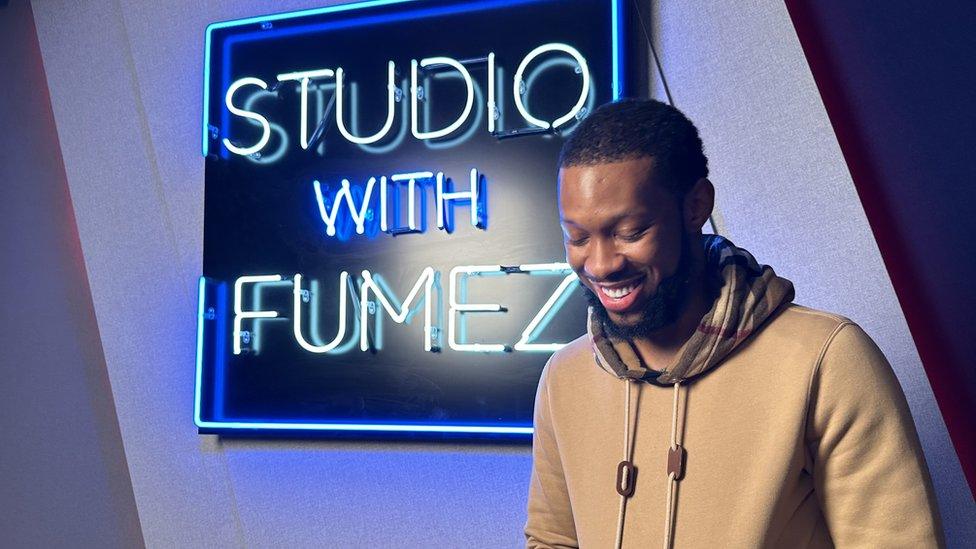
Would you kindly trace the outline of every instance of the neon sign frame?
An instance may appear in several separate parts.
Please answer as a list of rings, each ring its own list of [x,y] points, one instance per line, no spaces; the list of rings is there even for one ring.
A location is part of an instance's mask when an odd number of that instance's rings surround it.
[[[198,282],[197,322],[194,391],[194,423],[201,432],[243,432],[276,431],[408,433],[477,434],[510,435],[520,436],[533,434],[532,426],[494,424],[490,425],[465,424],[461,425],[381,422],[373,423],[278,421],[257,420],[239,421],[211,421],[202,419],[203,360],[205,333],[207,279],[201,276]],[[203,78],[202,153],[205,158],[210,152],[211,131],[210,126],[211,60],[212,34],[215,30],[256,24],[263,25],[277,21],[384,6],[416,3],[420,0],[366,0],[320,8],[253,17],[210,24],[206,27]],[[611,18],[612,99],[619,99],[623,94],[622,70],[624,65],[623,50],[623,0],[607,0],[611,9]],[[540,1],[536,0],[484,0],[463,6],[464,11],[473,11]],[[539,327],[536,317],[518,342],[530,349],[532,344],[527,343],[528,336]],[[409,19],[412,14],[388,14],[380,18],[386,21]],[[532,270],[545,269],[547,264],[526,266]],[[568,283],[565,279],[559,288]]]

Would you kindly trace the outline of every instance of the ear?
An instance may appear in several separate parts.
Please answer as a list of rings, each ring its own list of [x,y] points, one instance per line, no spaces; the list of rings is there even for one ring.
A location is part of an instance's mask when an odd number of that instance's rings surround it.
[[[714,188],[711,182],[706,178],[700,178],[685,195],[683,206],[683,221],[685,230],[691,233],[700,233],[704,223],[710,218],[714,205]]]

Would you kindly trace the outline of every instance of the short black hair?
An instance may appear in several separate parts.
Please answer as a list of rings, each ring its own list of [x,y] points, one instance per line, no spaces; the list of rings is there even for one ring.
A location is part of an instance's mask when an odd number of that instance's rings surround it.
[[[700,179],[708,176],[707,159],[696,127],[683,113],[674,107],[656,100],[621,99],[600,106],[582,120],[562,147],[559,158],[559,167],[581,166],[622,161],[648,156],[654,158],[656,173],[663,176],[661,180],[665,187],[680,198]]]

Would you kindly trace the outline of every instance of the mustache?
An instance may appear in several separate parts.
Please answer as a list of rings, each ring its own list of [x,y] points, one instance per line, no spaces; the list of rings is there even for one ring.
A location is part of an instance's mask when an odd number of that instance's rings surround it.
[[[588,277],[585,279],[594,284],[607,283],[613,283],[630,280],[636,280],[645,278],[645,274],[638,272],[630,272],[626,273],[615,273],[605,278],[599,280]]]

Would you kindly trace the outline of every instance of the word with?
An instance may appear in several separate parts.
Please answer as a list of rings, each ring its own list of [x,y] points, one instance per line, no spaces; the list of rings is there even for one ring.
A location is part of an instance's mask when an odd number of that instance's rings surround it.
[[[454,230],[454,205],[465,204],[470,205],[470,224],[481,230],[487,230],[487,207],[486,178],[473,167],[469,174],[469,191],[454,191],[452,180],[445,177],[443,172],[409,172],[377,177],[369,177],[362,186],[353,186],[348,179],[343,178],[338,189],[332,192],[318,180],[313,181],[315,199],[328,236],[346,240],[350,237],[354,225],[356,234],[376,235],[376,223],[374,189],[379,186],[379,204],[378,229],[392,235],[426,232],[426,202],[423,195],[423,184],[433,183],[435,191],[436,217],[437,227],[450,233]],[[407,191],[407,226],[401,226],[400,188],[405,184]],[[417,216],[417,204],[422,212]]]

